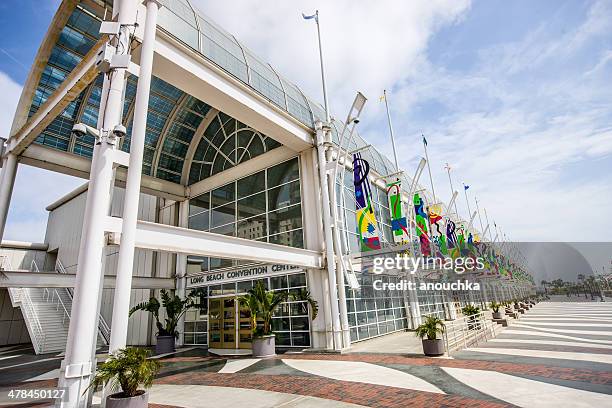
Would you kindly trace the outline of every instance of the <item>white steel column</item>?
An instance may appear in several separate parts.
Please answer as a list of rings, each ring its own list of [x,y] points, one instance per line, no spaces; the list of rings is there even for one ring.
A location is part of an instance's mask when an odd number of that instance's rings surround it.
[[[136,229],[139,203],[147,117],[152,72],[152,68],[158,10],[160,5],[157,0],[148,0],[146,5],[147,9],[140,60],[140,68],[135,101],[133,129],[130,147],[130,152],[123,211],[123,218],[119,252],[111,329],[111,336],[109,349],[111,353],[125,347],[128,329],[128,317],[130,302],[131,284],[133,269]]]
[[[185,299],[187,295],[187,255],[183,254],[176,254],[176,264],[175,268],[176,274],[176,292],[181,299]],[[178,202],[178,226],[188,228],[189,210],[189,200]],[[179,332],[179,336],[177,342],[178,347],[184,345],[184,332],[185,314],[182,314],[177,325],[177,331]]]
[[[125,69],[113,69],[104,79],[105,85],[103,89],[108,90],[105,104],[100,105],[100,117],[104,117],[99,141],[94,146],[89,184],[78,259],[76,282],[65,356],[60,369],[59,387],[67,389],[62,401],[58,400],[57,405],[63,407],[87,407],[88,395],[87,391],[95,365],[91,351],[97,335],[96,319],[99,299],[98,294],[101,282],[102,262],[105,234],[105,223],[110,207],[110,200],[113,181],[113,164],[116,152],[116,141],[112,136],[113,128],[121,122],[123,89],[125,85]],[[123,25],[135,23],[135,2],[126,0],[117,0],[113,3],[120,10],[116,21]],[[130,33],[127,26],[122,26],[118,36],[113,43],[117,52],[128,53]]]
[[[333,346],[335,350],[340,350],[342,346],[338,300],[337,282],[335,268],[335,261],[333,245],[332,222],[329,191],[329,182],[326,167],[327,163],[325,153],[326,145],[331,144],[331,141],[328,142],[326,138],[326,132],[322,123],[318,121],[315,125],[316,131],[318,162],[319,174],[321,185],[322,206],[323,214],[323,224],[325,243],[326,259],[326,263],[328,274],[332,320]]]
[[[0,242],[4,236],[4,232],[6,224],[13,189],[16,175],[18,161],[16,155],[12,153],[8,153],[4,159],[4,162],[2,168],[2,175],[0,185]]]
[[[344,270],[345,266],[341,257],[342,251],[338,221],[344,217],[337,217],[337,195],[335,191],[336,187],[335,178],[331,176],[328,182],[328,188],[330,200],[330,209],[332,216],[333,223],[332,236],[336,257],[336,275],[338,295],[341,333],[342,337],[342,348],[349,348],[351,343],[347,311],[345,282],[344,277]],[[327,162],[331,162],[331,150],[326,150]]]
[[[302,205],[304,229],[304,249],[322,251],[324,244],[323,240],[322,213],[319,197],[320,186],[317,171],[317,160],[316,149],[314,148],[300,152],[300,180],[302,191]],[[307,285],[311,295],[319,303],[319,312],[317,318],[310,321],[311,337],[311,348],[316,349],[333,349],[332,340],[330,304],[327,290],[328,286],[325,271],[318,269],[307,269]]]

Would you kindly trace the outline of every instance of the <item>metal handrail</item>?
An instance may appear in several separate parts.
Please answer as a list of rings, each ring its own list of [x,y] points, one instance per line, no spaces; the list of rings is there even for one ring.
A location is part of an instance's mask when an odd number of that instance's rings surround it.
[[[103,317],[101,313],[99,313],[98,318],[98,330],[100,335],[103,339],[106,345],[110,345],[110,327],[107,323]],[[58,259],[56,259],[55,268],[56,272],[62,274],[67,274],[67,272],[61,261]],[[73,290],[70,288],[65,288],[66,292],[72,301],[73,298]]]
[[[475,345],[481,342],[492,338],[497,334],[496,329],[497,325],[487,319],[485,312],[479,312],[478,314],[470,316],[465,316],[445,324],[445,329],[444,338],[446,345],[446,349],[448,353]]]
[[[33,305],[28,288],[9,288],[9,290],[15,293],[14,299],[20,303],[20,307],[25,315],[26,324],[30,326],[31,333],[34,337],[33,341],[33,345],[36,350],[37,354],[43,353],[46,336],[37,313]],[[0,268],[6,270],[13,270],[12,265],[8,256],[2,255],[0,258]],[[34,260],[33,260],[30,268],[38,272],[38,268]]]

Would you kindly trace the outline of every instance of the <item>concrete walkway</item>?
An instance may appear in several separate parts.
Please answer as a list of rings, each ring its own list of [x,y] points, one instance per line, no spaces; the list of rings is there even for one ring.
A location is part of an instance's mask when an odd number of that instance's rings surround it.
[[[233,408],[238,407],[261,408],[274,408],[278,407],[289,408],[297,407],[308,408],[324,408],[328,407],[341,408],[356,408],[362,406],[353,404],[314,397],[267,391],[249,389],[196,385],[153,385],[150,391],[149,402],[155,404],[194,408]]]
[[[352,344],[349,353],[353,352],[358,353],[387,353],[391,352],[399,354],[409,354],[422,355],[423,351],[421,339],[415,336],[414,332],[406,332],[402,331],[366,340]]]

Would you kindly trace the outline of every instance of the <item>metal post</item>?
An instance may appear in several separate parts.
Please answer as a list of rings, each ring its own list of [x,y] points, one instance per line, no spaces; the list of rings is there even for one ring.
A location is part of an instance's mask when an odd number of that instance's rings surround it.
[[[152,70],[153,58],[158,11],[160,4],[157,0],[148,0],[146,5],[147,9],[140,60],[140,69],[135,101],[133,129],[130,150],[129,163],[124,200],[122,229],[119,252],[111,329],[111,335],[109,351],[113,353],[120,349],[125,347],[128,333],[128,318],[134,257],[136,228],[138,212],[146,127]]]
[[[0,242],[4,236],[4,232],[6,224],[13,189],[15,180],[18,162],[17,157],[14,153],[8,153],[4,159],[4,162],[2,168],[2,176],[0,184]]]
[[[449,182],[451,190],[451,196],[454,195],[454,191],[455,191],[453,187],[452,180],[450,173],[451,169],[451,168],[447,161],[445,168],[447,171]],[[453,201],[455,209],[455,213],[457,217],[459,216],[457,208],[456,200]]]
[[[425,156],[427,163],[428,170],[432,192],[434,204],[438,203],[437,202],[437,198],[436,200],[434,185],[430,166],[430,163],[427,150],[427,144],[424,136],[422,134],[423,140],[423,144],[424,148]]]
[[[321,122],[316,122],[316,128],[318,163],[321,188],[323,215],[323,225],[325,241],[326,260],[328,275],[332,320],[332,326],[333,346],[335,350],[341,350],[341,339],[337,284],[333,243],[332,222],[330,207],[329,184],[326,169],[326,160],[325,151],[327,142],[324,126]]]
[[[96,319],[99,299],[98,294],[101,281],[103,252],[105,233],[105,222],[109,212],[111,192],[113,187],[113,165],[116,148],[116,141],[111,134],[115,126],[120,124],[122,111],[122,99],[125,82],[125,69],[115,69],[105,76],[105,87],[108,91],[105,104],[100,106],[100,116],[104,118],[99,140],[94,146],[83,226],[79,251],[76,282],[65,356],[61,366],[58,386],[67,389],[64,398],[56,404],[61,407],[87,407],[89,392],[84,392],[89,385],[95,364],[92,360],[92,346],[96,341],[97,328]],[[113,44],[118,53],[128,53],[130,34],[126,25],[134,23],[136,2],[125,0],[117,0],[113,3],[119,8],[117,21],[123,26]]]
[[[394,156],[395,166],[395,170],[399,172],[399,165],[395,141],[394,136],[391,119],[388,103],[387,98],[386,90],[383,91],[383,96],[385,103],[386,110],[390,134]]]
[[[327,88],[325,78],[323,58],[322,43],[321,38],[319,18],[319,12],[317,9],[315,15],[316,15],[315,19],[317,27],[317,31],[319,51],[320,57],[320,66],[322,82],[325,112],[326,116],[326,120],[327,124],[330,124],[331,120],[329,109],[328,99],[327,92]]]

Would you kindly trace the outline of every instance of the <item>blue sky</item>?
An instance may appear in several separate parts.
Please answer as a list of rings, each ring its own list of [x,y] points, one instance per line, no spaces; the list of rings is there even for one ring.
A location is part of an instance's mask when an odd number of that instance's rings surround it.
[[[451,196],[443,163],[450,162],[456,189],[465,181],[473,209],[475,196],[508,237],[515,240],[544,241],[611,241],[612,171],[612,1],[467,1],[447,0],[412,2],[386,0],[374,3],[356,0],[269,2],[193,0],[195,4],[283,74],[317,99],[321,99],[314,26],[301,20],[300,13],[320,9],[332,112],[343,119],[357,89],[369,98],[359,129],[363,136],[391,155],[384,109],[377,98],[387,88],[402,167],[412,173],[422,153],[421,132],[427,137],[436,192],[447,201]],[[0,104],[0,129],[7,133],[19,90],[58,2],[12,1],[0,3],[0,91],[6,96]],[[21,166],[5,238],[42,241],[46,216],[44,206],[84,181]],[[463,194],[458,201],[460,212],[467,213]],[[425,175],[421,182],[430,185]]]

